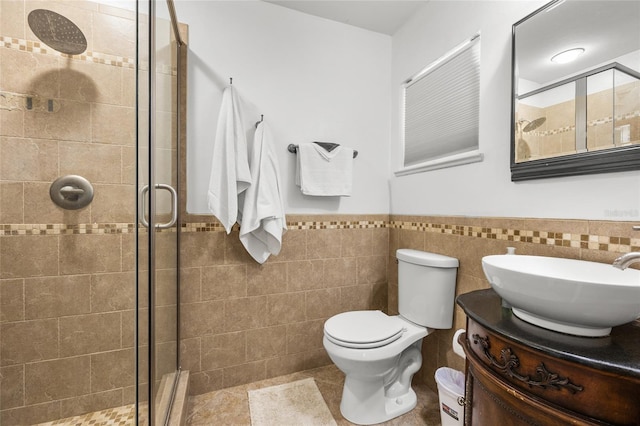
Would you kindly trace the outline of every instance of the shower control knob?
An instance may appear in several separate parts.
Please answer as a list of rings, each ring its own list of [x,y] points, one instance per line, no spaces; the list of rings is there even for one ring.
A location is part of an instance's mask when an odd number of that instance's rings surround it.
[[[79,209],[85,207],[91,203],[94,194],[92,186],[88,180],[80,176],[74,175],[68,175],[59,178],[54,181],[50,188],[50,197],[55,204],[64,209],[73,210]]]

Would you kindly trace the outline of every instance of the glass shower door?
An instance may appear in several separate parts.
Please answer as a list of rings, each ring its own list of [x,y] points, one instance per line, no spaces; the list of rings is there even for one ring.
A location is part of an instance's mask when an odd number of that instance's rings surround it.
[[[163,425],[169,412],[173,393],[178,377],[178,228],[177,224],[178,152],[178,126],[177,87],[178,71],[176,51],[177,47],[167,3],[159,1],[144,3],[149,11],[141,11],[140,38],[141,58],[149,58],[141,61],[139,80],[140,109],[139,113],[140,143],[138,151],[139,175],[139,220],[140,268],[138,294],[139,306],[138,372],[139,382],[139,420],[141,424]]]

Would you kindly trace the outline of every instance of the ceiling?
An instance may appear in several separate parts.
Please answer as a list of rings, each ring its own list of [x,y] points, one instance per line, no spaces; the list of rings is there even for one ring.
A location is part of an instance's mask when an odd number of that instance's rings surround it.
[[[343,23],[383,34],[392,35],[420,8],[429,0],[413,0],[409,1],[399,0],[392,1],[362,0],[345,1],[341,0],[264,0],[264,1],[312,15]]]

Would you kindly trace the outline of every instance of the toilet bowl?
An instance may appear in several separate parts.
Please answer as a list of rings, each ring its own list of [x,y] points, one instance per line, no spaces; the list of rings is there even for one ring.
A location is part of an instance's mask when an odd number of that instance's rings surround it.
[[[356,311],[340,313],[325,321],[323,344],[331,360],[346,375],[340,408],[343,416],[352,423],[364,425],[381,423],[411,411],[417,404],[417,397],[411,386],[412,376],[421,368],[422,360],[421,347],[423,338],[436,328],[451,328],[455,290],[455,280],[458,260],[445,256],[413,250],[403,249],[397,251],[399,263],[399,315],[389,316],[380,311]]]
[[[342,401],[340,406],[343,416],[352,423],[361,424],[373,424],[386,421],[412,410],[417,405],[417,396],[410,386],[413,374],[418,371],[422,362],[421,347],[422,339],[428,334],[428,330],[398,316],[389,316],[379,311],[354,311],[339,314],[329,319],[325,325],[323,344],[332,361],[346,375]],[[366,337],[358,336],[357,331],[366,328],[367,332]]]

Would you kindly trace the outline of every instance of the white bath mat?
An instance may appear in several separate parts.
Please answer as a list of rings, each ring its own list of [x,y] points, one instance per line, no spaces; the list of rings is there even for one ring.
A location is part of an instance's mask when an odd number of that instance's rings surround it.
[[[306,426],[337,426],[333,417],[317,387],[313,378],[309,378],[293,382],[261,389],[248,391],[251,420],[252,426],[295,425]]]

